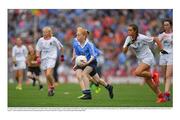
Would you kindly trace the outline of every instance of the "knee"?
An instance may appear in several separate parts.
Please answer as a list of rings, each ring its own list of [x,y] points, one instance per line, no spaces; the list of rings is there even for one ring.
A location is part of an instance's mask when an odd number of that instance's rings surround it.
[[[31,78],[33,77],[29,74],[27,74],[28,79],[29,78]]]
[[[19,78],[19,75],[17,71],[15,74],[16,79],[18,76]]]
[[[49,71],[47,74],[46,72],[46,77],[49,78],[51,77],[51,73]]]
[[[83,71],[82,74],[84,76],[88,75],[89,73],[87,71]]]
[[[82,77],[85,79],[89,79],[89,73],[85,71],[82,72]]]
[[[167,79],[171,79],[172,75],[170,74],[168,74],[164,77]]]
[[[80,81],[82,78],[83,77],[81,73],[80,73],[76,75],[77,79]]]
[[[30,77],[28,78],[32,77],[31,73],[29,72],[27,72],[27,77]]]
[[[140,76],[141,74],[141,72],[139,71],[134,71],[134,75],[136,76]]]

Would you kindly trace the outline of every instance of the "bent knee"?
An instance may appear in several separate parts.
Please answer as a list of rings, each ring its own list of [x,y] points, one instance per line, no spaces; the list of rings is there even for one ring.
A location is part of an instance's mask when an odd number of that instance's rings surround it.
[[[171,79],[172,77],[172,75],[170,74],[168,74],[164,77],[167,79]]]
[[[49,78],[53,75],[50,73],[46,73],[46,77]]]
[[[141,74],[141,72],[139,71],[134,71],[134,75],[136,76],[140,76]]]
[[[77,79],[80,80],[84,77],[83,76],[82,73],[78,73],[80,74],[76,74]]]

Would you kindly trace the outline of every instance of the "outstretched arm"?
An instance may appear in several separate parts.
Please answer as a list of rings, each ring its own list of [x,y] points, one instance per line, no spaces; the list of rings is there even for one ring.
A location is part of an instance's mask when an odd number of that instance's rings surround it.
[[[161,53],[164,54],[168,54],[168,52],[164,50],[164,49],[158,37],[154,37],[154,39],[153,39],[159,48]]]
[[[123,52],[125,55],[127,53],[128,49],[128,47],[123,47],[122,53]]]

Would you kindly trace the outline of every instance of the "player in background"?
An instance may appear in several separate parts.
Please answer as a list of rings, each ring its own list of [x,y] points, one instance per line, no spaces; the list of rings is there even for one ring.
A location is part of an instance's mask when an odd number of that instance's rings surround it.
[[[128,35],[123,46],[123,52],[126,53],[127,53],[129,47],[130,47],[135,51],[137,58],[139,62],[139,66],[136,69],[134,73],[136,75],[134,76],[143,77],[145,81],[148,85],[153,91],[157,96],[157,103],[165,102],[165,100],[163,94],[160,90],[158,85],[158,79],[160,79],[156,75],[151,73],[150,70],[151,65],[154,65],[155,62],[154,57],[148,45],[149,42],[153,42],[153,41],[157,44],[160,49],[160,51],[162,54],[166,54],[168,53],[164,50],[162,45],[157,37],[150,37],[140,34],[139,34],[137,25],[133,24],[132,24],[128,26]]]
[[[41,66],[37,63],[36,59],[37,59],[35,50],[33,46],[34,45],[28,45],[28,54],[26,62],[28,67],[27,77],[33,80],[33,86],[35,86],[35,82],[38,81],[39,85],[39,89],[40,91],[43,87],[43,86],[40,80],[39,76],[41,72],[40,67]]]
[[[17,80],[18,84],[16,87],[17,90],[22,90],[22,86],[23,76],[24,78],[23,73],[25,68],[26,70],[26,61],[27,53],[28,53],[27,49],[25,45],[23,45],[22,40],[21,38],[17,38],[16,40],[16,44],[12,49],[12,54],[13,64],[13,68],[15,71],[15,79]]]
[[[162,72],[164,79],[165,91],[164,95],[167,101],[171,100],[170,99],[170,91],[172,79],[173,69],[173,34],[172,25],[172,21],[168,19],[167,19],[162,22],[163,24],[163,26],[164,32],[159,35],[159,38],[164,48],[168,53],[169,54],[164,54],[160,53],[160,59],[159,63],[161,67]]]
[[[48,88],[48,96],[53,96],[55,93],[54,79],[53,74],[53,70],[55,66],[57,55],[57,50],[58,48],[61,52],[61,57],[60,59],[62,63],[64,61],[64,57],[63,52],[64,51],[63,46],[60,42],[56,37],[53,37],[52,30],[51,28],[47,26],[48,27],[44,27],[42,31],[43,31],[43,37],[40,38],[37,43],[36,48],[36,53],[37,57],[36,61],[39,63],[41,68],[44,72],[47,80]]]
[[[76,75],[78,79],[79,80],[83,95],[79,98],[82,99],[91,99],[91,92],[89,88],[89,80],[92,80],[94,83],[103,85],[108,91],[111,99],[113,98],[113,87],[105,82],[102,78],[100,78],[96,71],[97,63],[96,59],[97,55],[97,53],[93,44],[87,39],[88,31],[85,29],[81,27],[78,27],[77,30],[77,37],[73,40],[73,44],[74,54],[76,54],[72,56],[77,56],[82,55],[86,56],[86,57],[88,61],[83,63],[83,67],[80,67],[75,65],[73,68],[75,71],[76,69]]]
[[[96,61],[97,59],[97,65],[96,70],[99,76],[102,77],[102,73],[101,72],[102,66],[104,62],[103,52],[99,49],[94,46],[95,47],[95,51],[97,54]],[[95,83],[93,82],[93,78],[91,77],[92,80],[90,80],[90,89],[93,91],[97,94],[101,91],[101,89],[99,85],[99,83]]]

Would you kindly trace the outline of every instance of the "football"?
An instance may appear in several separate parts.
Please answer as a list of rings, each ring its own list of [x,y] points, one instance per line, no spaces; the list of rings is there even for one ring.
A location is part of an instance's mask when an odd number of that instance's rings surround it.
[[[80,55],[81,56],[77,56],[75,62],[76,65],[80,67],[83,67],[83,62],[87,62],[86,56]]]

